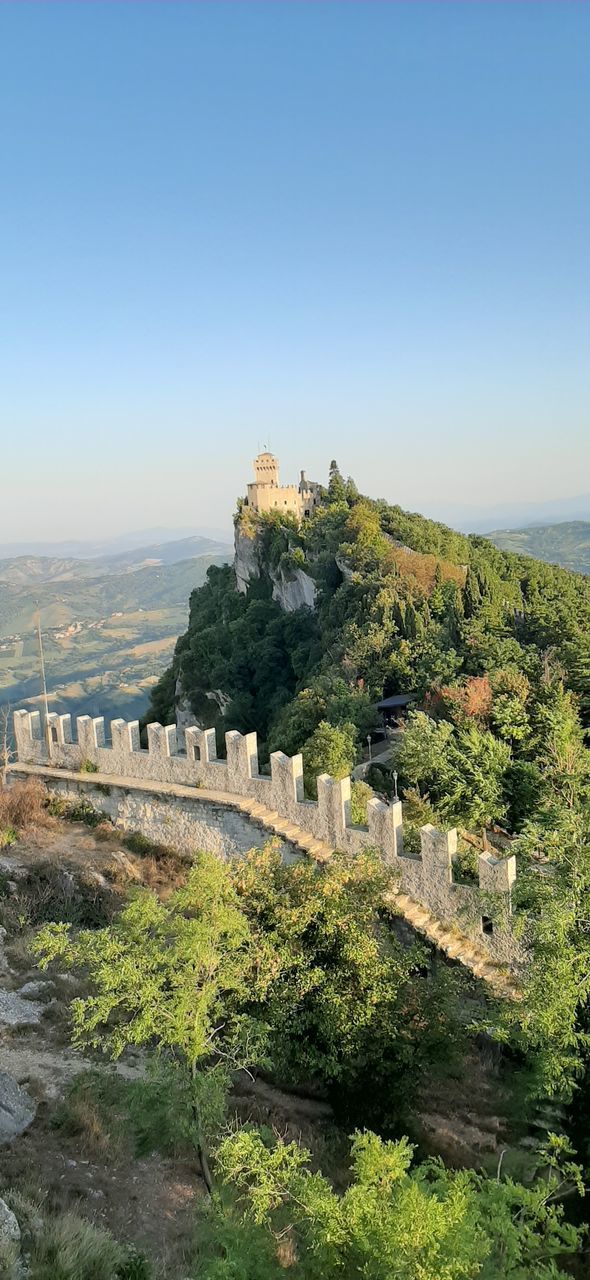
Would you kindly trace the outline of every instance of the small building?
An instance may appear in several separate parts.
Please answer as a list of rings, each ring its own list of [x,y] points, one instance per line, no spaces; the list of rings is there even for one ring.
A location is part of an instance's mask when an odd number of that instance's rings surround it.
[[[402,724],[406,717],[409,706],[416,701],[416,694],[412,693],[406,693],[391,696],[383,699],[377,704],[377,710],[381,715],[385,725],[394,728]]]
[[[321,486],[317,482],[308,481],[303,470],[300,474],[300,482],[298,486],[294,485],[281,486],[279,482],[279,462],[275,456],[265,450],[254,459],[255,481],[247,485],[246,505],[258,513],[283,512],[293,514],[299,520],[311,514],[320,501]]]

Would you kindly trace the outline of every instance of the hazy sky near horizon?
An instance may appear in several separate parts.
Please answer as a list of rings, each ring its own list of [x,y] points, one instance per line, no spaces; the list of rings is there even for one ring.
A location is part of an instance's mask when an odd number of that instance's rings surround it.
[[[333,455],[364,491],[422,510],[546,499],[589,491],[590,202],[590,6],[566,1],[498,3],[260,2],[5,2],[0,10],[0,540],[93,536],[153,525],[226,525],[260,444],[280,455],[284,480],[296,480],[299,468],[322,480]]]

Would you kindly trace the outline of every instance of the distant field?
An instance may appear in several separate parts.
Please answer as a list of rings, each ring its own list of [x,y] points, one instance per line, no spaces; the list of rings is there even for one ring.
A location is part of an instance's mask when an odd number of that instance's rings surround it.
[[[149,690],[170,661],[178,635],[186,625],[187,609],[157,610],[157,618],[142,616],[142,620],[130,625],[131,615],[117,620],[125,624],[119,631],[100,626],[65,639],[55,639],[50,635],[44,634],[44,651],[50,707],[59,711],[69,711],[75,715],[85,713],[96,715],[104,711],[126,715],[131,715],[130,702],[135,715],[143,712],[149,696]],[[0,689],[0,703],[34,705],[41,697],[41,679],[38,649],[36,645],[32,654],[16,659],[0,653]]]
[[[46,579],[54,572],[57,580],[44,580],[37,560],[32,565],[28,584],[24,563],[5,561],[0,565],[0,646],[5,636],[6,649],[0,648],[0,705],[39,707],[42,693],[38,639],[35,631],[37,610],[40,606],[49,705],[52,711],[136,718],[145,713],[151,688],[170,661],[178,635],[186,628],[190,593],[203,582],[209,564],[226,562],[230,553],[216,551],[177,562],[125,569],[88,577],[88,564],[84,562],[77,577],[64,577],[71,568],[63,562],[43,570]]]
[[[44,629],[64,629],[78,620],[95,621],[104,620],[119,612],[132,613],[142,609],[147,611],[174,606],[186,608],[191,589],[203,583],[209,563],[222,563],[228,555],[206,555],[164,566],[143,567],[133,571],[55,581],[46,581],[35,578],[26,584],[0,580],[0,638],[31,634],[35,626],[37,609],[41,607]]]

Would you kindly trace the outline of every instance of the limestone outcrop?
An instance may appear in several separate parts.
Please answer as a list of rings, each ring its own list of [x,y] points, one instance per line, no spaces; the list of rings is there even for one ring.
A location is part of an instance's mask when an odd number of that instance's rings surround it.
[[[240,593],[245,594],[251,581],[261,576],[261,568],[259,560],[259,550],[258,541],[255,535],[245,530],[238,521],[236,524],[234,544],[235,548],[234,565],[237,589]]]
[[[313,578],[300,568],[296,568],[286,575],[280,568],[274,575],[270,570],[269,575],[273,583],[272,596],[280,605],[285,612],[293,612],[302,607],[315,608],[316,585]]]
[[[313,609],[315,605],[316,587],[314,580],[303,568],[296,566],[286,569],[279,565],[276,569],[266,561],[260,538],[255,530],[244,526],[243,521],[237,520],[235,528],[235,552],[234,565],[237,589],[240,593],[245,594],[251,582],[266,576],[272,585],[272,598],[277,601],[285,612],[293,612],[302,607]]]

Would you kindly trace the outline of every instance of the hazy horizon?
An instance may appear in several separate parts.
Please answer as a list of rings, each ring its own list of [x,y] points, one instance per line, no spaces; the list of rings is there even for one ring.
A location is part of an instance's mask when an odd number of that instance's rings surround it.
[[[64,554],[72,557],[105,554],[119,546],[132,548],[198,537],[229,544],[234,538],[231,518],[225,527],[189,526],[181,528],[165,526],[149,527],[110,527],[104,533],[98,532],[93,538],[83,530],[70,529],[68,536],[55,538],[49,534],[44,538],[30,539],[3,539],[0,535],[0,558],[22,555]],[[581,494],[572,498],[552,499],[549,503],[507,504],[486,510],[482,507],[447,509],[443,503],[426,503],[418,512],[466,533],[486,533],[501,530],[516,530],[546,525],[576,522],[590,523],[590,494]],[[384,498],[384,493],[367,494],[375,498]],[[46,548],[55,548],[50,553]]]
[[[0,317],[0,414],[3,472],[0,543],[94,539],[145,527],[230,527],[236,497],[244,491],[258,447],[267,443],[279,457],[284,480],[296,481],[300,469],[323,481],[332,456],[363,491],[463,527],[487,512],[576,504],[590,460],[587,357],[588,339],[590,176],[585,159],[590,113],[587,79],[590,7],[563,3],[280,4],[181,4],[0,4],[0,150],[5,196],[0,216],[3,308]]]

